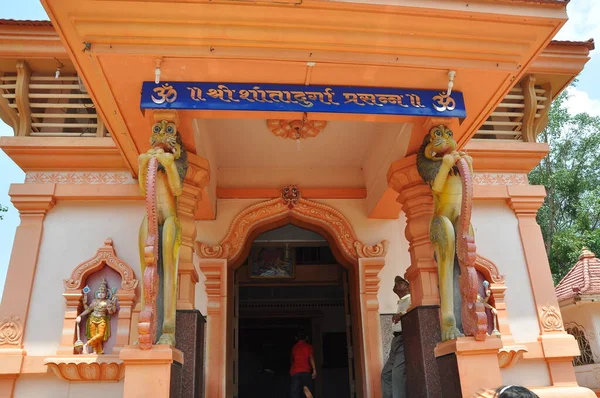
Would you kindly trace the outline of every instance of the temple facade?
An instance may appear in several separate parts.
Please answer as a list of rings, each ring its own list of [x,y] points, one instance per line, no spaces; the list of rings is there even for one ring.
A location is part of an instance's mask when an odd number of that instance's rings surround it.
[[[535,139],[547,124],[550,104],[583,69],[594,42],[552,41],[567,19],[564,0],[476,0],[465,4],[450,0],[420,2],[347,0],[207,1],[41,0],[51,21],[0,20],[0,118],[14,129],[14,137],[0,137],[0,146],[26,174],[24,183],[10,185],[10,198],[20,214],[0,310],[0,397],[285,397],[293,333],[304,328],[315,350],[317,397],[380,398],[380,375],[392,340],[391,319],[398,298],[392,290],[396,274],[409,280],[412,305],[402,320],[410,397],[469,397],[480,389],[509,385],[525,385],[542,397],[596,397],[592,390],[579,386],[572,360],[581,353],[561,314],[536,214],[545,197],[545,187],[530,185],[526,176],[550,150]],[[455,261],[440,254],[440,239],[430,232],[431,219],[439,216],[440,204],[456,200],[461,226],[456,225],[457,270],[451,292],[439,290],[438,263]],[[442,154],[426,148],[443,134],[446,141],[455,143],[457,160],[444,178],[460,177],[456,192],[428,177],[426,158],[442,171]],[[440,328],[440,310],[450,303],[462,336],[449,339]],[[463,313],[470,303],[476,314]]]

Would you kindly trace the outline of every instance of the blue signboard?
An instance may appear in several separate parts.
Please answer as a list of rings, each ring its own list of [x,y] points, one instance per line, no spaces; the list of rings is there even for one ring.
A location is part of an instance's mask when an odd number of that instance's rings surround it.
[[[144,82],[142,90],[141,109],[235,110],[295,112],[315,112],[338,113],[400,115],[451,117],[466,117],[466,112],[462,93],[453,91],[449,97],[445,91],[381,88],[267,84],[186,82]]]

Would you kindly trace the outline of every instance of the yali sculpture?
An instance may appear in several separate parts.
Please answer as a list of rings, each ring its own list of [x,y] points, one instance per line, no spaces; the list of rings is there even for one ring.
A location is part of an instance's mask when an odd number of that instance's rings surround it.
[[[473,231],[470,223],[472,206],[472,158],[465,153],[456,151],[457,144],[450,129],[442,124],[431,128],[417,154],[417,168],[420,175],[430,186],[433,192],[434,204],[434,213],[430,225],[430,238],[434,248],[438,268],[441,308],[441,323],[442,341],[450,340],[464,335],[458,330],[454,310],[454,265],[457,260],[460,270],[459,287],[462,301],[461,308],[462,325],[465,334],[480,340],[486,339],[487,319],[483,303],[479,301],[477,295],[479,283],[474,264],[477,257]]]
[[[139,347],[143,349],[150,349],[154,343],[175,345],[176,304],[179,248],[181,243],[181,226],[177,216],[177,197],[181,195],[183,188],[183,183],[188,167],[187,155],[180,136],[174,123],[163,120],[154,124],[150,141],[151,149],[139,156],[139,184],[140,190],[146,201],[146,215],[140,228],[139,237],[139,249],[143,276],[141,310],[138,325]]]

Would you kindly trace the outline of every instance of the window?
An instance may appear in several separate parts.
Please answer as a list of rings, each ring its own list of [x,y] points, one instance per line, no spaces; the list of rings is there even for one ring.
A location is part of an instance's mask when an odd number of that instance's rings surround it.
[[[574,336],[578,343],[581,355],[573,359],[573,365],[576,366],[591,364],[595,363],[594,362],[593,356],[590,344],[588,340],[585,335],[584,328],[577,325],[574,325],[566,328],[566,332]]]

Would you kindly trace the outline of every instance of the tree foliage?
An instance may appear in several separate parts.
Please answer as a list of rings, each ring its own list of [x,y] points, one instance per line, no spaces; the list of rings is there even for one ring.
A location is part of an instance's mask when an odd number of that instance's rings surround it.
[[[546,249],[555,283],[559,281],[577,261],[582,248],[587,247],[600,256],[600,118],[583,113],[573,116],[566,109],[567,92],[563,92],[553,103],[550,110],[548,127],[538,136],[538,141],[548,143],[551,151],[529,175],[530,184],[544,185],[548,194],[538,213],[537,219],[542,229]]]
[[[4,216],[3,215],[2,213],[4,213],[8,211],[8,208],[4,206],[3,207],[1,203],[0,205],[0,220],[2,220]]]

